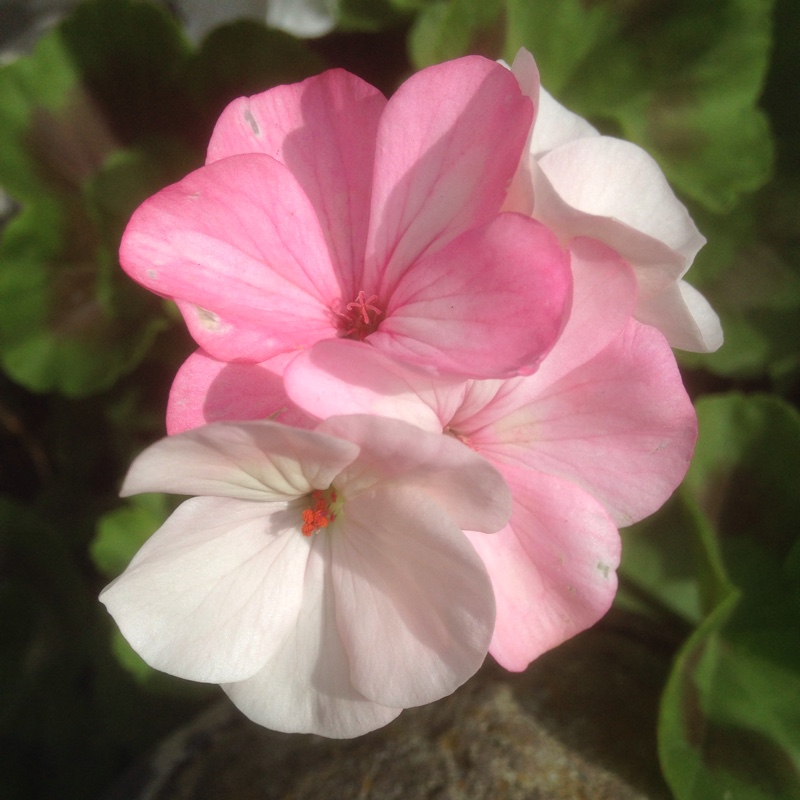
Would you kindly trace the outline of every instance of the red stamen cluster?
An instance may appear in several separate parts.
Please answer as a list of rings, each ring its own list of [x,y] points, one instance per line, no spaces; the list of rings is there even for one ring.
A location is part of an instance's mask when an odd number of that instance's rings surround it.
[[[303,510],[302,514],[303,524],[301,529],[303,536],[310,536],[314,533],[325,527],[335,519],[335,513],[330,510],[329,502],[333,503],[337,500],[335,489],[330,489],[327,499],[324,492],[320,490],[316,490],[311,493],[311,498],[314,503],[313,507]]]

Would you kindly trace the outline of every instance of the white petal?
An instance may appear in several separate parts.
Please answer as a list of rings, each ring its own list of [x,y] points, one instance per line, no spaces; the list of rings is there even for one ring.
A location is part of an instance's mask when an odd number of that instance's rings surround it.
[[[641,264],[657,264],[665,259],[661,252],[674,253],[682,275],[705,242],[682,203],[675,196],[656,162],[642,149],[631,143],[605,136],[598,136],[572,141],[548,153],[538,161],[536,219],[541,214],[551,219],[551,227],[560,236],[592,236],[611,246],[635,267]],[[543,177],[556,195],[574,214],[565,216],[556,209],[547,209],[547,201],[538,194],[539,180]],[[651,248],[644,247],[648,238]],[[631,231],[639,235],[631,238]]]
[[[350,661],[352,683],[369,699],[391,706],[414,707],[450,694],[480,667],[486,654],[494,626],[494,598],[486,570],[468,540],[436,502],[419,490],[382,486],[346,502],[341,527],[333,541],[333,575],[336,597],[336,618]]]
[[[539,102],[530,149],[531,155],[537,158],[545,153],[570,141],[581,138],[599,136],[599,132],[589,123],[581,117],[568,110],[554,99],[544,88],[540,86],[539,93]]]
[[[260,672],[245,681],[227,684],[222,687],[237,706],[252,720],[271,729],[288,732],[308,732],[335,738],[354,737],[387,724],[400,713],[401,708],[391,708],[371,702],[352,687],[350,676],[350,653],[345,651],[336,623],[334,594],[330,573],[331,536],[327,532],[314,537],[304,578],[302,609],[293,628],[287,632],[274,654]]]
[[[301,507],[296,503],[260,503],[207,497],[191,499],[180,506],[139,551],[123,574],[105,589],[100,597],[135,651],[152,667],[187,679],[208,682],[238,680],[258,672],[280,639],[293,627],[300,607],[309,540],[299,532]]]
[[[122,487],[122,496],[153,491],[195,495],[212,495],[254,500],[281,500],[300,496],[316,488],[327,488],[337,473],[357,456],[358,449],[355,445],[314,432],[289,427],[267,421],[251,422],[217,422],[160,440],[145,450],[134,460]]]
[[[511,497],[508,488],[500,475],[488,461],[454,438],[424,431],[402,421],[365,415],[330,417],[316,429],[355,443],[360,447],[359,457],[341,473],[335,484],[348,500],[380,483],[416,488],[436,501],[452,518],[459,528],[491,533],[498,530],[506,524],[511,512]]]
[[[714,352],[723,344],[723,334],[719,318],[703,295],[683,280],[669,286],[662,292],[652,297],[642,299],[637,308],[636,316],[640,321],[658,328],[666,337],[672,347],[694,352]]]

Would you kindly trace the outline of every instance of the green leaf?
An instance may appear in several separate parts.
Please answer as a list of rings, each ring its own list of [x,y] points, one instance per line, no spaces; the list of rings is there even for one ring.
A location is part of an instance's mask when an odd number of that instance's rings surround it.
[[[800,542],[797,529],[800,505],[800,416],[794,408],[773,397],[750,397],[734,394],[699,400],[700,441],[683,489],[715,533],[715,540],[731,585],[735,585],[682,648],[663,696],[659,728],[660,752],[664,771],[677,800],[735,797],[750,800],[786,800],[800,796],[800,703],[800,630]]]
[[[134,555],[144,543],[164,522],[172,509],[165,495],[157,494],[145,494],[130,499],[127,505],[106,514],[99,520],[96,535],[90,547],[91,556],[98,570],[108,578],[114,578],[125,569]]]
[[[532,53],[539,67],[543,85],[556,96],[562,95],[574,80],[583,64],[589,72],[593,68],[604,72],[606,65],[596,62],[595,55],[606,41],[616,43],[623,19],[619,12],[614,13],[607,2],[586,3],[581,0],[560,0],[556,3],[539,0],[506,0],[507,32],[504,57],[510,64],[520,47],[524,47]],[[572,108],[577,113],[581,113],[578,108]]]
[[[800,188],[794,183],[785,180],[772,184],[726,215],[712,215],[695,208],[691,213],[709,241],[698,255],[690,273],[690,280],[702,291],[720,316],[725,336],[724,346],[714,354],[680,354],[681,363],[686,366],[705,369],[726,377],[749,378],[769,377],[778,382],[782,376],[800,371],[800,260],[796,242],[800,240],[800,225],[796,211],[800,198]]]
[[[622,603],[634,604],[641,612],[658,615],[664,609],[688,623],[697,624],[730,593],[732,586],[728,581],[712,529],[691,498],[677,492],[658,512],[640,523],[622,531],[622,561],[620,568]]]
[[[571,0],[556,5],[535,0],[507,0],[509,24],[506,57],[511,57],[518,46],[525,45],[540,62],[543,84],[572,110],[641,145],[657,159],[675,187],[716,212],[732,207],[739,196],[763,185],[771,175],[772,147],[767,121],[757,104],[764,82],[771,39],[771,0],[684,0],[666,4],[633,3],[622,6],[609,0],[589,4]]]
[[[206,122],[203,128],[204,140],[200,143],[204,148],[213,125],[224,107],[236,97],[255,94],[276,85],[300,81],[323,70],[326,64],[304,44],[286,33],[269,29],[264,25],[248,19],[214,29],[204,40],[200,49],[187,67],[185,85]]]
[[[117,254],[123,229],[138,203],[199,165],[215,120],[230,99],[282,82],[300,79],[321,68],[320,60],[290,37],[256,24],[236,24],[212,33],[195,56],[174,21],[159,8],[126,0],[95,0],[82,5],[63,24],[44,37],[33,55],[0,69],[0,181],[24,208],[6,227],[0,246],[0,359],[12,378],[34,392],[57,391],[75,398],[103,391],[140,363],[168,323],[161,301],[128,280],[118,265]]]
[[[502,0],[445,0],[431,3],[419,14],[409,34],[409,50],[412,61],[418,69],[468,54],[481,54],[496,58],[502,51],[503,39],[502,16]]]
[[[749,396],[733,394],[702,398],[697,405],[700,437],[684,487],[696,500],[726,546],[735,537],[748,537],[775,551],[778,557],[784,558],[798,536],[797,521],[800,517],[800,494],[797,490],[800,473],[800,417],[796,410],[778,398],[767,396]]]
[[[337,28],[344,31],[353,31],[376,32],[402,23],[407,17],[403,3],[390,0],[339,0],[337,12]]]
[[[7,226],[0,250],[0,357],[11,378],[34,391],[60,391],[69,396],[83,396],[107,388],[120,376],[135,366],[167,323],[157,312],[158,302],[127,284],[114,305],[105,304],[99,290],[102,275],[117,269],[116,260],[95,240],[86,252],[68,252],[78,242],[59,242],[56,247],[53,238],[64,228],[63,217],[53,206],[40,204],[26,209]],[[75,213],[75,218],[82,220],[92,237],[97,235],[83,214]],[[120,274],[113,278],[119,286],[125,278]]]

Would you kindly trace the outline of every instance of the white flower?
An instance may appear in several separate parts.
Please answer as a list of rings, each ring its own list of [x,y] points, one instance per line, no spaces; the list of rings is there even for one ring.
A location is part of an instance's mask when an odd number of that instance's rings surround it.
[[[536,115],[530,139],[528,159],[523,159],[505,208],[529,214],[552,230],[566,244],[578,237],[592,237],[611,247],[632,266],[638,281],[638,300],[634,315],[637,320],[660,329],[673,347],[698,352],[712,352],[721,346],[723,339],[718,317],[703,296],[682,278],[705,242],[682,203],[674,195],[656,161],[635,144],[600,134],[588,123],[562,106],[539,85],[538,71],[531,53],[521,48],[511,67],[523,90],[534,101]]]
[[[153,491],[200,495],[183,503],[141,549],[126,570],[100,596],[133,648],[154,668],[192,680],[218,683],[249,718],[273,729],[345,737],[356,736],[390,722],[403,708],[424,704],[451,693],[477,670],[486,655],[494,625],[494,600],[487,572],[461,529],[491,532],[501,529],[510,515],[510,493],[494,467],[457,441],[395,420],[359,415],[330,418],[312,432],[269,422],[220,422],[161,440],[143,452],[134,462],[124,484],[122,495]]]

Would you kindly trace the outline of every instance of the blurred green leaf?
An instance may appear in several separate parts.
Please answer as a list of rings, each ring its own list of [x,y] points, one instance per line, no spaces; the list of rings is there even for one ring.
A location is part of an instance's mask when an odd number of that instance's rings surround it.
[[[800,416],[794,408],[771,396],[751,397],[734,394],[700,399],[698,407],[701,434],[693,464],[682,489],[706,518],[733,587],[681,650],[663,698],[659,730],[661,759],[667,779],[678,800],[734,797],[749,800],[789,800],[800,795],[800,632],[800,566],[797,521],[800,516]]]
[[[145,692],[119,664],[110,650],[110,620],[95,596],[94,575],[84,571],[89,565],[83,553],[73,552],[69,543],[82,538],[69,528],[83,523],[68,513],[57,524],[37,506],[22,504],[0,497],[0,713],[0,796],[9,800],[56,797],[65,800],[99,797],[130,759],[199,708],[199,701],[208,700],[207,687],[187,685],[165,676],[149,681]]]
[[[574,112],[590,118],[641,145],[658,160],[673,185],[711,210],[720,211],[731,207],[741,194],[758,189],[771,175],[772,147],[767,121],[757,104],[764,82],[771,40],[771,0],[680,0],[667,4],[636,2],[622,4],[609,0],[588,4],[570,0],[557,5],[537,0],[507,0],[509,29],[505,55],[509,59],[520,45],[528,48],[540,64],[543,84]]]
[[[185,85],[197,108],[206,120],[201,146],[205,147],[213,125],[224,107],[235,97],[255,94],[275,85],[295,82],[323,71],[326,66],[321,58],[310,51],[306,45],[289,35],[249,20],[244,20],[214,29],[204,40],[201,48],[186,67]]]
[[[319,70],[323,64],[301,43],[256,23],[233,24],[214,32],[195,55],[172,18],[159,8],[130,0],[93,0],[82,5],[64,23],[44,36],[33,54],[0,69],[0,183],[24,208],[5,226],[0,243],[0,359],[11,377],[34,392],[57,391],[75,398],[104,391],[143,360],[159,333],[170,326],[161,301],[131,282],[118,267],[117,253],[122,232],[135,207],[147,197],[202,164],[204,150],[217,116],[233,97],[266,89],[277,82],[296,80]]]
[[[714,533],[691,499],[677,492],[658,512],[641,522],[621,532],[623,544],[620,570],[622,601],[636,602],[637,608],[644,613],[657,612],[660,607],[694,625],[699,624],[710,610],[728,595],[732,587],[727,578],[714,539]],[[633,597],[625,597],[626,587],[628,592],[635,589]],[[652,608],[652,601],[657,602],[657,608]]]
[[[355,31],[374,32],[400,24],[407,18],[405,4],[394,0],[339,0],[337,12],[337,27],[344,31]]]
[[[172,509],[165,495],[157,494],[144,494],[130,499],[126,506],[107,513],[98,521],[97,534],[90,547],[91,556],[99,571],[108,578],[114,578],[126,568],[133,556],[144,543],[163,523]]]
[[[543,85],[557,97],[561,97],[575,80],[575,76],[583,66],[606,73],[608,65],[597,60],[596,54],[606,42],[619,42],[619,32],[624,22],[624,15],[614,11],[610,2],[585,3],[580,0],[561,0],[557,4],[543,0],[505,0],[507,11],[507,36],[503,55],[510,64],[520,46],[524,47],[532,53],[539,67]],[[572,108],[577,114],[582,112],[577,108]]]
[[[483,54],[492,57],[502,50],[504,32],[501,13],[503,9],[503,0],[442,0],[429,4],[418,16],[409,34],[409,51],[412,61],[418,69],[467,54]]]
[[[709,241],[695,259],[689,278],[702,291],[720,316],[726,341],[718,352],[710,354],[679,353],[682,365],[695,368],[703,368],[722,376],[740,378],[768,377],[777,382],[786,374],[800,371],[800,221],[796,211],[800,198],[800,186],[786,179],[769,185],[727,215],[712,215],[693,208],[693,217]]]

